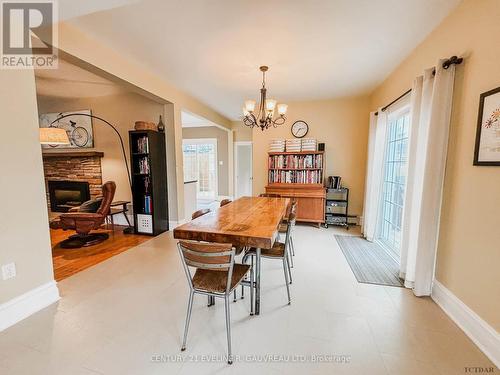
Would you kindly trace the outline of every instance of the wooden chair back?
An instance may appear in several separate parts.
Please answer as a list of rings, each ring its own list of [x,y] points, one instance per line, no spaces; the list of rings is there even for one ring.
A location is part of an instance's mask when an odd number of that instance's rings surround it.
[[[222,207],[232,202],[232,200],[230,199],[223,199],[220,203],[220,207]]]
[[[207,208],[205,209],[201,209],[197,211],[195,211],[192,215],[192,220],[193,220],[210,212],[211,212],[211,210]]]
[[[232,244],[220,243],[205,243],[193,241],[179,241],[178,245],[186,275],[191,286],[193,286],[191,273],[188,267],[193,267],[199,269],[214,270],[228,273],[226,292],[229,292],[230,288],[234,263],[235,251],[232,246]]]

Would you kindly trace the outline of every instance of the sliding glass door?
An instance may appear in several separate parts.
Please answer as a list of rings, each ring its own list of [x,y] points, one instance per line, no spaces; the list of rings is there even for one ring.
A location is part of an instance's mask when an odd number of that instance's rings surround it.
[[[409,108],[404,108],[399,111],[389,115],[388,119],[387,136],[384,160],[384,173],[382,193],[378,225],[378,230],[377,241],[395,258],[399,260],[400,256],[401,242],[401,233],[403,213],[404,198],[406,186],[408,151],[409,122]]]
[[[215,200],[217,196],[217,139],[183,139],[183,146],[184,178],[185,181],[197,180],[197,199]]]

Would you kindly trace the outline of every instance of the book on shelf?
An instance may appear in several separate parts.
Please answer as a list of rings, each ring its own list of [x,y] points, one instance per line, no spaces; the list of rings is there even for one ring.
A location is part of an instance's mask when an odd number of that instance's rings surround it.
[[[140,153],[149,153],[149,145],[147,136],[144,136],[137,139],[137,152]]]
[[[268,183],[287,183],[310,184],[322,184],[322,170],[278,170],[270,169],[269,172]]]
[[[323,166],[323,154],[312,154],[310,155],[269,155],[268,162],[268,167],[271,169],[301,169],[314,168],[321,169]]]
[[[147,214],[152,214],[152,201],[151,196],[147,195],[145,195],[144,198],[144,213]]]
[[[150,172],[150,170],[149,161],[147,157],[142,157],[139,161],[138,163],[139,171],[140,174],[149,174]]]

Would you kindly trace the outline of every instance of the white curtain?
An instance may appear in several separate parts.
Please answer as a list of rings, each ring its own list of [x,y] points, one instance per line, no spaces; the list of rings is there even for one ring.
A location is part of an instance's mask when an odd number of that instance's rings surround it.
[[[401,259],[401,276],[405,278],[405,286],[413,289],[416,296],[430,295],[433,282],[439,229],[442,197],[447,151],[452,103],[455,65],[451,65],[447,70],[442,67],[444,59],[437,63],[435,76],[432,69],[426,70],[422,76],[416,78],[413,85],[411,97],[411,125],[409,147],[408,172],[403,219]]]
[[[369,138],[367,164],[366,183],[364,204],[363,223],[362,231],[365,238],[372,242],[375,238],[382,186],[383,166],[386,139],[387,119],[387,114],[379,108],[377,117],[373,111],[370,116]]]

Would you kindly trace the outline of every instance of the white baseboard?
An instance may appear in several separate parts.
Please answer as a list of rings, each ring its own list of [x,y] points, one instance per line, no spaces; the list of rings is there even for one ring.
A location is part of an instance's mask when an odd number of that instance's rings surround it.
[[[50,281],[15,298],[0,305],[0,332],[26,318],[44,308],[59,300],[60,298],[59,292],[55,281]]]
[[[500,367],[500,334],[492,327],[482,319],[449,290],[436,280],[433,285],[431,297],[444,311],[464,332],[479,348],[499,369]]]

